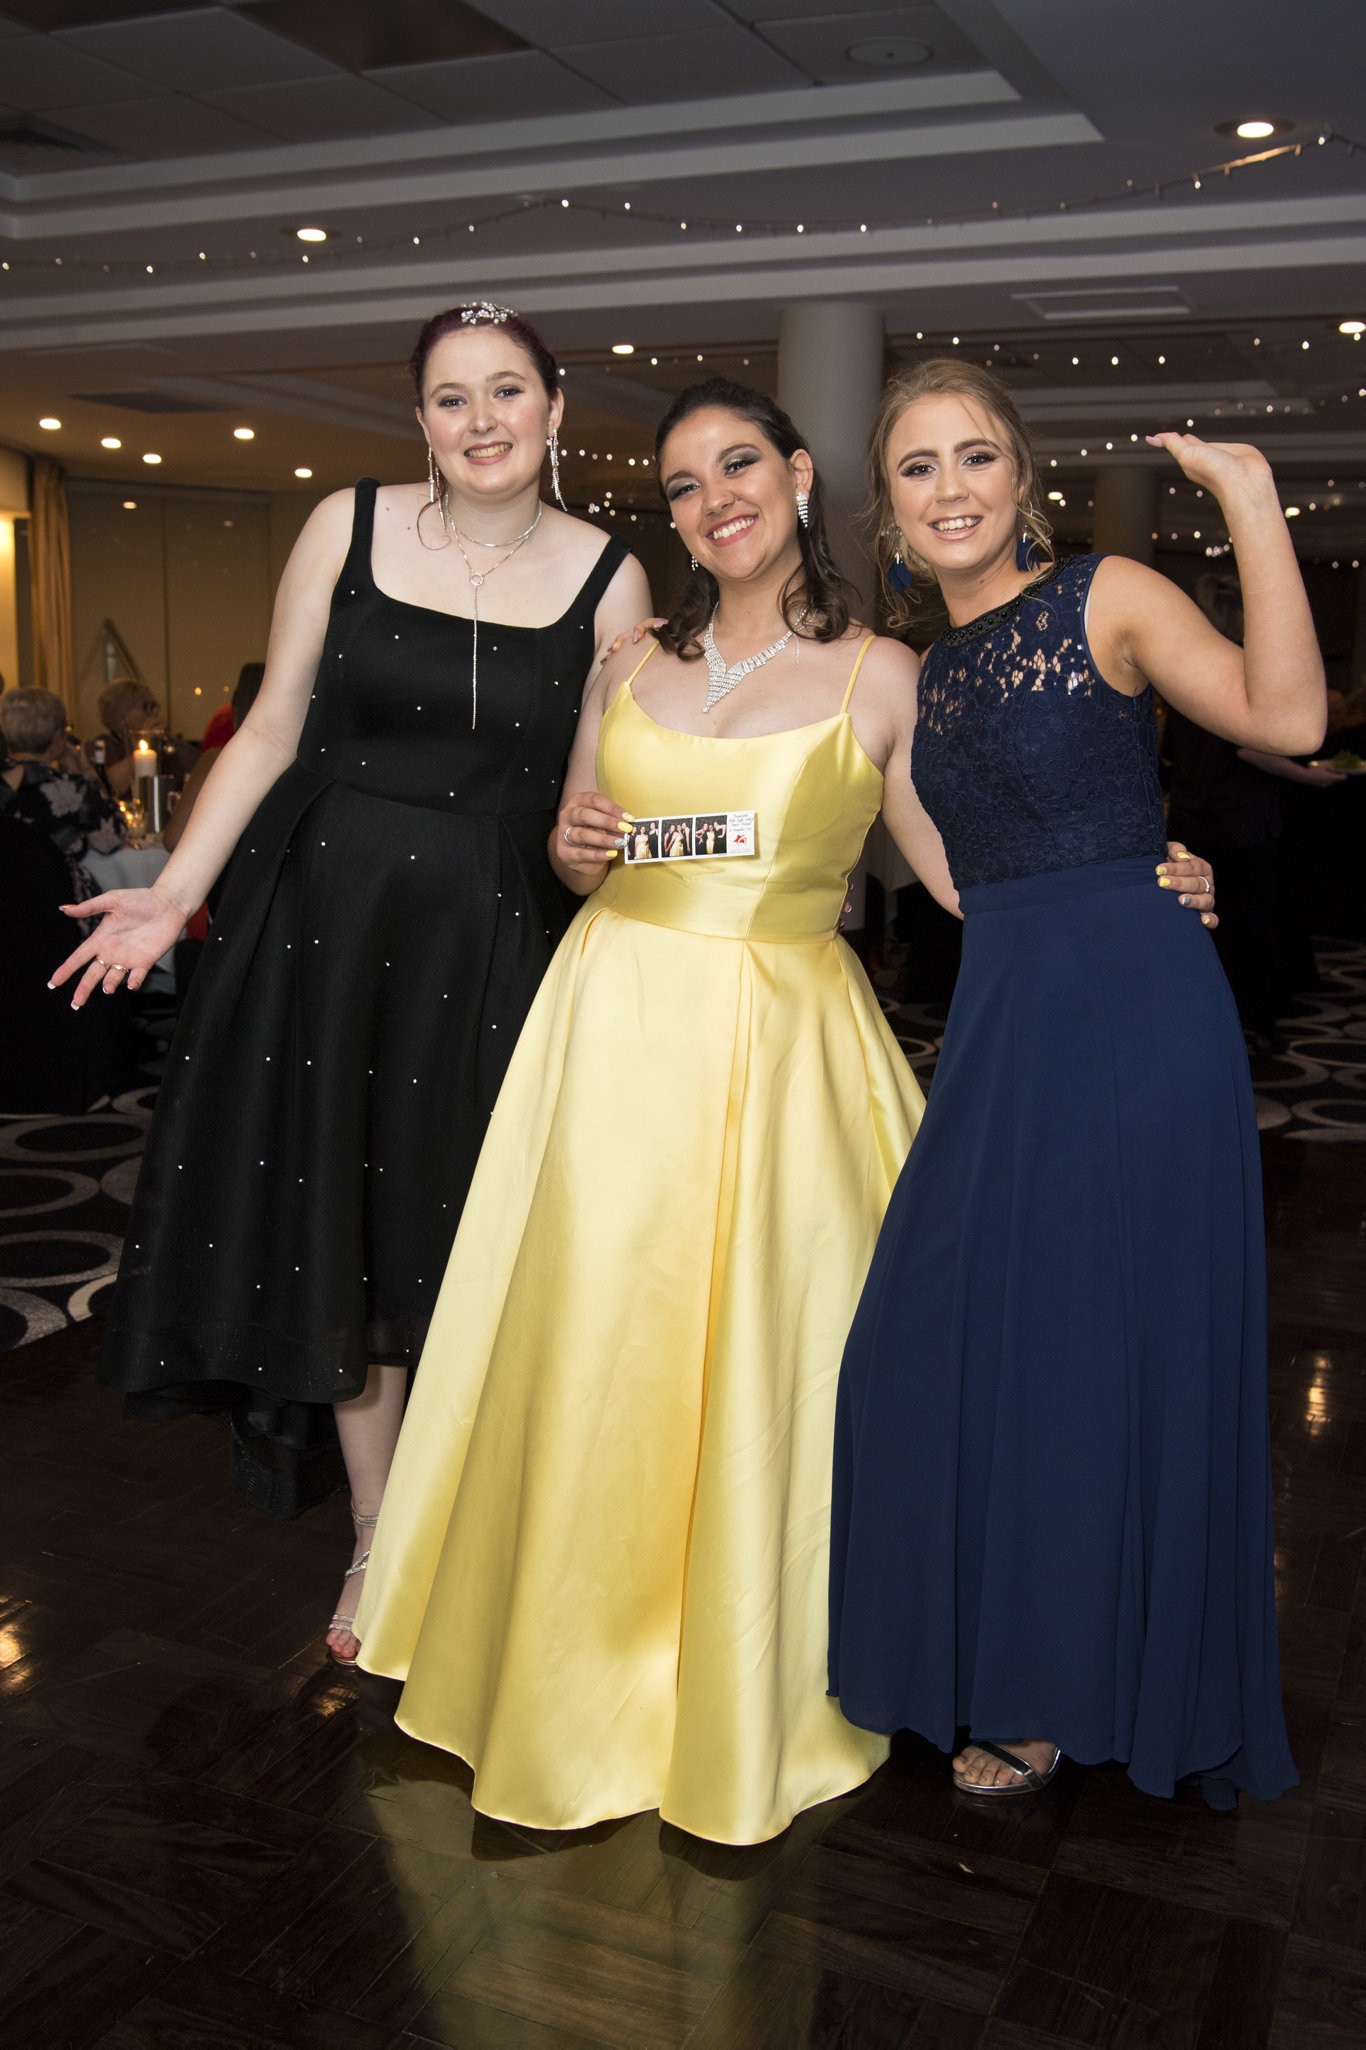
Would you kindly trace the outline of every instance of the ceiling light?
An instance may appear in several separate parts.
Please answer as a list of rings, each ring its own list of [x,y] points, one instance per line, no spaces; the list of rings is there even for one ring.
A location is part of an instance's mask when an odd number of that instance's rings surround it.
[[[1345,320],[1339,323],[1339,332],[1345,335],[1358,336],[1366,331],[1366,321],[1354,318]]]
[[[1047,497],[1050,502],[1060,503],[1064,503],[1064,495],[1061,491],[1055,490],[1048,492]]]
[[[121,448],[122,444],[120,438],[113,436],[106,436],[101,438],[101,447],[110,450],[116,450]]]
[[[41,429],[52,431],[59,430],[63,424],[59,419],[53,416],[43,416],[38,423]]]
[[[311,468],[306,466],[295,467],[294,474],[296,478],[307,480],[312,478],[313,472]]]
[[[301,226],[295,232],[297,239],[307,243],[322,243],[328,239],[328,231],[318,226]]]
[[[240,441],[249,441],[255,438],[255,431],[249,427],[239,426],[233,430],[233,436]]]
[[[1288,132],[1297,125],[1289,119],[1263,116],[1223,122],[1216,125],[1215,133],[1248,141],[1264,140]]]
[[[143,454],[142,460],[147,464],[155,466],[161,464],[163,459],[160,453],[148,452]]]
[[[1299,516],[1302,508],[1295,506],[1288,506],[1284,508],[1284,515],[1287,519]]]
[[[629,343],[619,343],[611,346],[611,353],[620,356],[629,356],[634,354],[634,345]]]
[[[900,37],[888,37],[860,41],[846,48],[845,55],[852,63],[871,68],[892,68],[917,65],[930,59],[934,53],[931,47],[919,41]]]
[[[122,509],[129,510],[133,510],[137,509],[137,501],[122,501]]]

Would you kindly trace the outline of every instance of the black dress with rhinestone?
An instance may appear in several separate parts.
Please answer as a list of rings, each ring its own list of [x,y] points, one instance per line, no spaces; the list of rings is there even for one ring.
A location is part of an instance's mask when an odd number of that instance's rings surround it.
[[[472,622],[391,598],[376,587],[370,565],[376,483],[356,486],[354,527],[297,756],[242,834],[172,1046],[138,1184],[100,1370],[143,1414],[226,1407],[234,1418],[236,1480],[247,1494],[287,1513],[336,1476],[329,1405],[362,1392],[369,1363],[416,1363],[480,1145],[513,1045],[571,909],[546,853],[595,641],[595,609],[628,551],[611,538],[567,613],[543,630],[481,624],[477,723],[472,724]]]

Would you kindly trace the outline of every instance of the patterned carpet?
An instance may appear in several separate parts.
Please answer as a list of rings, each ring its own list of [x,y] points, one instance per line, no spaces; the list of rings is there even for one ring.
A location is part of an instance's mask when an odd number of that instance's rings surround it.
[[[84,1117],[0,1116],[0,1351],[10,1350],[90,1317],[99,1308],[116,1269],[146,1129],[155,1097],[169,1015],[153,1013],[146,1020],[148,1055],[127,1089]],[[1297,1000],[1282,1025],[1284,1048],[1274,1055],[1253,1057],[1260,1128],[1278,1140],[1319,1144],[1366,1141],[1366,942],[1333,939],[1316,943],[1322,990]],[[923,1085],[932,1078],[946,1015],[944,1006],[906,1003],[887,993],[882,1000],[894,1030]],[[892,948],[874,980],[890,992],[902,967]]]

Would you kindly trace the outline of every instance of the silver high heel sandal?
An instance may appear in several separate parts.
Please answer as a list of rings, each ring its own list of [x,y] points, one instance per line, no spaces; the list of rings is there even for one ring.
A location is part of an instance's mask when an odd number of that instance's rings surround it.
[[[355,1617],[335,1614],[328,1625],[328,1635],[335,1629],[344,1629],[354,1636]],[[344,1573],[344,1582],[365,1570],[372,1554],[368,1547],[362,1554]],[[373,1529],[379,1521],[378,1514],[368,1516],[357,1513],[352,1505],[352,1519],[358,1529]],[[327,1655],[331,1661],[341,1667],[354,1668],[358,1663],[358,1658],[343,1658],[327,1644]]]

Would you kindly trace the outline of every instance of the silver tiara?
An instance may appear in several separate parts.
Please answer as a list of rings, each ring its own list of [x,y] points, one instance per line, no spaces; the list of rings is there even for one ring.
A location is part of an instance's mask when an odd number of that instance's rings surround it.
[[[516,310],[486,299],[464,305],[460,310],[461,325],[501,324],[516,316]]]

